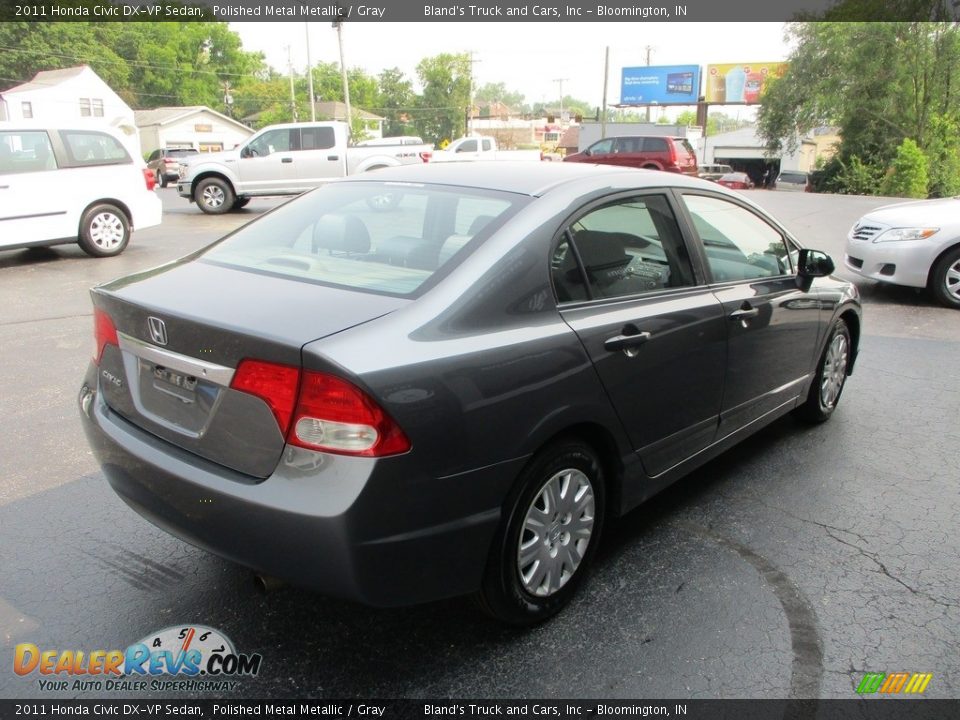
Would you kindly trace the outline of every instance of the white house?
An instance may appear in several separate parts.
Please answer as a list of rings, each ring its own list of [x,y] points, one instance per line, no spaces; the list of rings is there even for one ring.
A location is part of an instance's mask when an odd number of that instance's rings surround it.
[[[38,72],[31,81],[9,89],[0,93],[0,120],[18,121],[31,121],[35,123],[70,124],[113,127],[121,130],[127,139],[127,144],[131,152],[140,155],[140,150],[133,110],[87,65],[76,67]]]
[[[187,106],[183,107],[164,107],[134,112],[136,125],[140,133],[140,141],[145,155],[160,148],[190,148],[205,152],[231,149],[253,134],[252,129],[225,115],[204,106]]]

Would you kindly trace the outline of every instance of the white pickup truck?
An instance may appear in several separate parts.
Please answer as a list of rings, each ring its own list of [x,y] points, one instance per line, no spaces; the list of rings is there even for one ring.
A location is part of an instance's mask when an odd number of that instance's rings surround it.
[[[494,161],[498,160],[527,161],[539,161],[544,159],[541,150],[498,150],[496,139],[488,136],[469,136],[455,139],[443,150],[434,151],[430,162],[475,161]]]
[[[328,180],[384,167],[429,162],[433,146],[404,144],[363,147],[348,147],[346,123],[340,122],[312,122],[275,125],[265,127],[233,150],[213,153],[204,153],[187,158],[180,164],[177,190],[179,195],[196,203],[204,213],[219,214],[243,207],[255,196],[296,195],[318,186]]]

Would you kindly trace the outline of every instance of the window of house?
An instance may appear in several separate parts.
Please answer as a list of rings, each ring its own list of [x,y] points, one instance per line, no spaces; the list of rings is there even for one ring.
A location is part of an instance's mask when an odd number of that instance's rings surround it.
[[[22,104],[22,117],[25,119],[33,119],[32,103],[24,101]]]
[[[80,113],[81,117],[90,117],[92,113],[91,106],[91,102],[89,98],[79,98]]]
[[[92,106],[93,116],[98,117],[104,117],[104,104],[102,99],[92,99]]]

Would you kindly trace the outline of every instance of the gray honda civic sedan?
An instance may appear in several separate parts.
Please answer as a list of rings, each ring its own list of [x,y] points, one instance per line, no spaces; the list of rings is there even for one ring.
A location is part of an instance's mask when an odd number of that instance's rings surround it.
[[[604,525],[760,428],[789,412],[816,423],[832,416],[857,354],[862,312],[854,285],[829,277],[834,265],[826,254],[801,248],[785,229],[742,196],[701,180],[666,173],[577,164],[454,163],[388,169],[329,183],[274,210],[197,254],[93,289],[95,354],[78,396],[86,433],[112,487],[136,511],[166,531],[259,573],[376,606],[398,606],[471,593],[492,616],[514,624],[535,624],[570,601],[595,554]]]

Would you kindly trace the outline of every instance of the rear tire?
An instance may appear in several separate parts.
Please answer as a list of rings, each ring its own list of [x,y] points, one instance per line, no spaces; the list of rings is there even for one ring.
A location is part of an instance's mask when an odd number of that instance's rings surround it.
[[[849,369],[852,350],[851,336],[846,321],[838,319],[832,329],[823,352],[818,362],[818,368],[804,403],[795,410],[796,415],[803,420],[815,424],[827,421],[835,410],[841,395]]]
[[[130,222],[125,213],[113,204],[107,203],[102,203],[93,206],[85,212],[80,222],[78,242],[81,248],[88,254],[94,257],[108,257],[120,254],[128,244],[131,235]]]
[[[164,173],[158,171],[158,183],[161,188],[165,188],[169,186],[169,181]]]
[[[233,207],[235,196],[230,184],[226,181],[217,177],[210,177],[203,180],[197,185],[195,193],[195,200],[198,206],[204,213],[217,215],[226,213]]]
[[[930,277],[930,288],[937,301],[947,307],[960,310],[960,246],[945,254],[936,264]]]
[[[566,438],[543,448],[522,473],[514,490],[507,500],[500,526],[491,549],[481,588],[476,598],[478,604],[485,613],[500,621],[517,626],[529,626],[542,622],[558,612],[569,603],[586,575],[597,549],[603,525],[605,502],[604,473],[592,447],[577,438]]]

